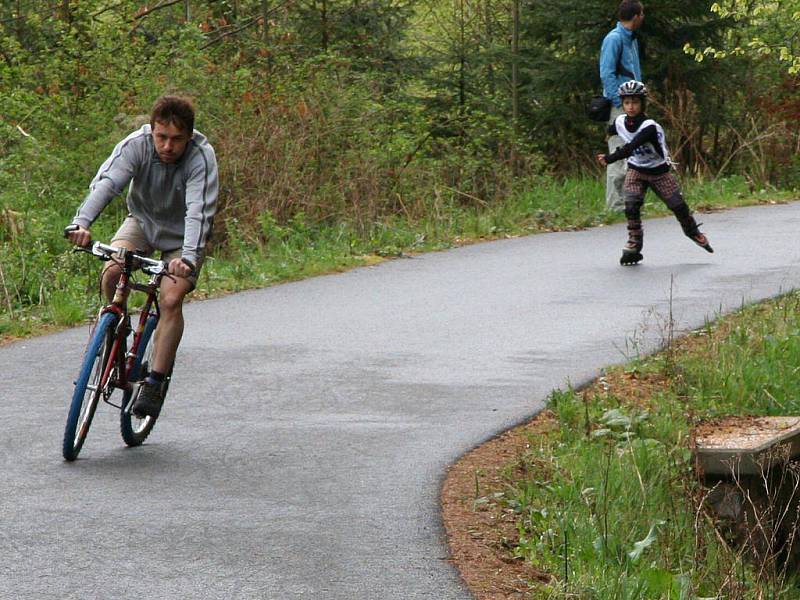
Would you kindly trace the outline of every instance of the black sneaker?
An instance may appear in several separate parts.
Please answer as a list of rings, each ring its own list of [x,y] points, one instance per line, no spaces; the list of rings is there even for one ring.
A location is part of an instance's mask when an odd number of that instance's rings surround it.
[[[140,385],[138,394],[131,408],[131,412],[136,416],[140,418],[144,418],[148,416],[155,418],[159,415],[163,402],[163,398],[161,390],[163,384],[159,383],[150,383],[145,380]]]

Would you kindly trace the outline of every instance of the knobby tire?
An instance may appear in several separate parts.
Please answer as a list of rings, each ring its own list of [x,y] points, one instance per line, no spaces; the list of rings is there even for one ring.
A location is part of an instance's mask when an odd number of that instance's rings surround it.
[[[114,334],[117,323],[117,316],[111,312],[102,315],[96,326],[90,342],[86,350],[81,368],[77,379],[69,410],[64,433],[62,453],[65,460],[74,461],[78,456],[84,443],[102,392],[99,382],[108,359],[114,339]]]
[[[120,433],[125,443],[130,447],[139,446],[145,441],[152,431],[157,419],[149,416],[141,419],[131,413],[126,408],[137,396],[140,388],[137,384],[135,388],[135,396],[133,389],[126,391],[123,396],[122,407],[120,414]],[[146,322],[133,368],[130,377],[130,382],[139,382],[148,375],[152,360],[154,341],[153,333],[158,323],[157,317],[151,315]],[[171,370],[162,388],[162,392],[165,398],[168,387]]]

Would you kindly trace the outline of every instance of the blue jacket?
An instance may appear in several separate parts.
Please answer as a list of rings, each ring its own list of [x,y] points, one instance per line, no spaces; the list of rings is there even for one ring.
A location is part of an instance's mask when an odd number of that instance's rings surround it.
[[[602,44],[599,62],[600,77],[603,87],[603,95],[611,101],[615,107],[621,107],[621,100],[618,94],[618,87],[623,83],[632,79],[629,75],[617,74],[617,64],[621,54],[621,64],[622,68],[633,73],[635,80],[642,81],[642,76],[639,57],[639,45],[632,32],[618,22],[615,28],[606,35]]]

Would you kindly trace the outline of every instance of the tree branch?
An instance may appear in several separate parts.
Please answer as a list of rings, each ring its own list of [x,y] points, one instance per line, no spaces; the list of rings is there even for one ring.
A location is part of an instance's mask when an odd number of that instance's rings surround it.
[[[201,45],[199,49],[202,50],[219,42],[228,37],[236,34],[246,29],[259,22],[260,17],[251,17],[251,19],[243,24],[235,28],[221,33],[214,38]]]
[[[217,43],[228,37],[237,34],[246,29],[258,23],[264,18],[283,9],[291,4],[295,0],[287,0],[287,1],[270,9],[265,15],[259,15],[251,17],[250,19],[243,24],[218,34],[217,36],[200,46],[200,50],[204,49]]]
[[[92,19],[96,19],[101,15],[109,11],[119,7],[127,3],[128,0],[121,0],[121,1],[111,4],[97,11],[91,15]]]
[[[132,20],[134,21],[138,21],[146,17],[152,13],[158,10],[172,6],[180,3],[185,0],[163,0],[151,8],[146,6],[138,11],[134,16]]]

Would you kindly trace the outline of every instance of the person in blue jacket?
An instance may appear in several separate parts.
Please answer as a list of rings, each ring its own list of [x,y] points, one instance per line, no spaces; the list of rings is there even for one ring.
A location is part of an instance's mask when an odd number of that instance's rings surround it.
[[[604,38],[601,49],[599,63],[600,78],[603,86],[603,94],[611,103],[611,112],[608,124],[611,125],[619,115],[623,114],[622,103],[618,93],[619,86],[630,80],[642,81],[638,40],[636,34],[644,19],[644,9],[640,0],[622,0],[618,9],[618,23]],[[625,160],[607,166],[606,189],[606,206],[608,210],[620,212],[624,210],[623,187],[627,170]],[[608,148],[610,153],[623,144],[619,136],[613,135],[608,138]]]

